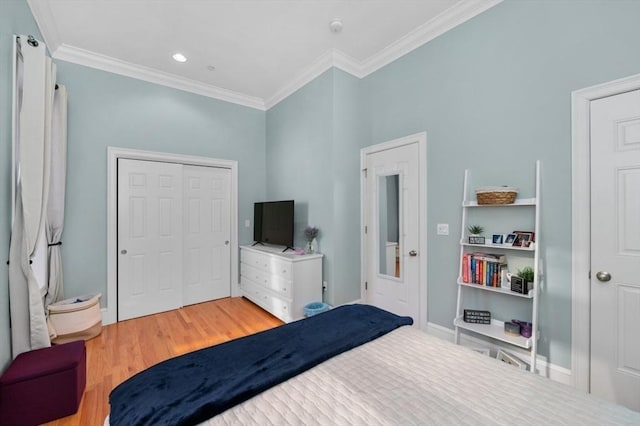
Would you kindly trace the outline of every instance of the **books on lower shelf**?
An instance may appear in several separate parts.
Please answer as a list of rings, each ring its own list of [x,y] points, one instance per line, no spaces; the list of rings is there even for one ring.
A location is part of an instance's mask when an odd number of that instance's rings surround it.
[[[461,277],[463,283],[470,283],[493,287],[501,287],[503,269],[506,269],[505,256],[496,254],[476,252],[477,253],[469,253],[465,252],[463,255]]]

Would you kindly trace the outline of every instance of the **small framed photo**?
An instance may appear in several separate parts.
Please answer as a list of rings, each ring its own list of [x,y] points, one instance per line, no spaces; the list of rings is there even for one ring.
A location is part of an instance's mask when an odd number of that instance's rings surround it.
[[[521,294],[526,294],[525,287],[526,287],[524,279],[518,276],[514,275],[512,275],[510,281],[510,290]]]
[[[475,236],[469,236],[469,243],[472,244],[477,244],[481,245],[485,244],[485,237],[483,236],[477,236],[473,235]]]
[[[504,236],[501,234],[493,234],[492,237],[492,244],[497,244],[502,245],[504,241]]]
[[[517,235],[520,234],[528,235],[530,239],[526,240],[530,242],[535,242],[535,233],[530,231],[513,231],[512,233]]]
[[[530,236],[526,234],[516,234],[516,238],[513,242],[513,246],[516,247],[529,247],[529,240]]]
[[[512,233],[510,234],[509,234],[505,237],[504,242],[505,245],[513,245],[513,244],[516,239],[516,234]]]

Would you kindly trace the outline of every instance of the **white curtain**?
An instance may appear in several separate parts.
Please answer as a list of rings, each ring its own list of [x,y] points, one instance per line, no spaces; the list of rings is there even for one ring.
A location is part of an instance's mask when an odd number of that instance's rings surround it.
[[[66,153],[67,143],[66,132],[67,110],[67,95],[66,88],[61,85],[55,90],[53,105],[51,148],[50,182],[46,218],[46,234],[48,245],[48,280],[47,293],[45,297],[45,307],[61,299],[63,294],[63,277],[61,251],[61,237],[63,232],[66,172]],[[50,329],[52,339],[56,337],[55,331]]]
[[[19,36],[19,49],[21,54],[16,57],[18,73],[17,81],[23,84],[17,91],[19,98],[16,124],[18,128],[14,160],[15,168],[15,207],[10,248],[9,289],[13,356],[29,350],[50,346],[50,339],[45,317],[44,294],[33,272],[32,262],[45,221],[48,200],[50,173],[50,150],[53,97],[55,88],[55,66],[46,53],[46,46],[41,42],[27,43],[28,37]]]

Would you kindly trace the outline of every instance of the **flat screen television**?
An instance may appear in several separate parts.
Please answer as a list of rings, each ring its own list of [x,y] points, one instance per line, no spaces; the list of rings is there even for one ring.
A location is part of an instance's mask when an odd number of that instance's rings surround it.
[[[288,249],[293,249],[294,239],[294,200],[281,201],[257,202],[254,205],[254,245],[267,243],[269,244],[285,246],[284,252]]]

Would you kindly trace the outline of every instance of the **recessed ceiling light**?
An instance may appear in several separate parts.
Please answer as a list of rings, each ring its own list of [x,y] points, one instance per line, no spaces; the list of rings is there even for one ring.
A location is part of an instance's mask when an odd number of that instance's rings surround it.
[[[180,62],[182,63],[187,61],[187,59],[183,54],[179,53],[176,53],[172,56],[175,61]]]

